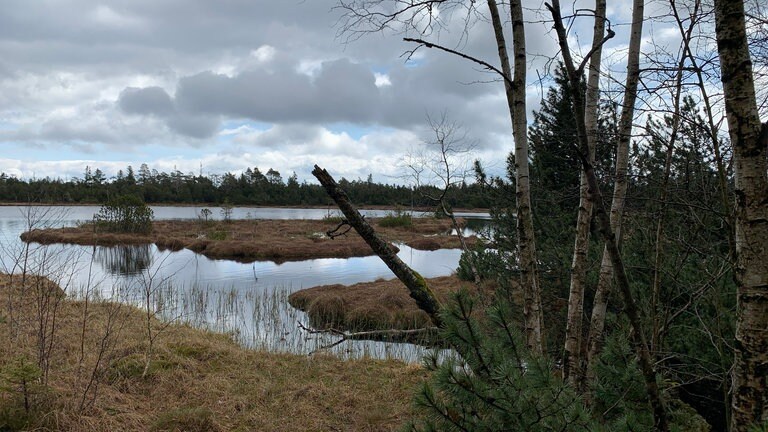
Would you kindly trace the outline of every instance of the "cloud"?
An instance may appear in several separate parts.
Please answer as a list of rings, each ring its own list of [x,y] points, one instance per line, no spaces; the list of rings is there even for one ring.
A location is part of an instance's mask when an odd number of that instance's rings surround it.
[[[178,81],[174,97],[158,87],[125,88],[116,103],[125,114],[152,115],[166,118],[170,129],[198,138],[210,137],[217,131],[212,128],[221,118],[244,119],[275,124],[309,123],[318,125],[341,122],[355,124],[409,129],[423,124],[427,114],[448,110],[481,130],[508,122],[505,100],[499,96],[500,82],[479,83],[470,81],[478,73],[467,65],[453,59],[437,56],[417,67],[395,66],[385,76],[367,66],[344,58],[323,62],[310,74],[301,72],[300,64],[284,62],[240,72],[231,76],[207,71],[184,77]],[[193,125],[200,122],[208,126],[193,131],[180,125]]]
[[[478,156],[503,160],[512,147],[509,117],[501,80],[480,66],[444,52],[421,47],[407,64],[402,54],[415,46],[392,32],[367,35],[347,45],[339,37],[337,0],[229,0],[221,3],[204,0],[132,0],[128,2],[101,2],[94,0],[72,0],[65,5],[47,1],[6,0],[0,22],[0,144],[22,164],[11,169],[31,173],[30,164],[58,157],[75,161],[124,161],[158,163],[158,169],[176,164],[184,171],[197,171],[201,160],[212,172],[243,169],[249,164],[284,172],[310,170],[315,161],[340,168],[347,177],[391,174],[400,154],[422,139],[427,116],[447,111],[450,117],[463,123],[469,135],[478,141]],[[440,10],[440,19],[451,19],[444,30],[428,35],[431,41],[466,52],[496,65],[498,61],[494,35],[481,7],[474,16]],[[546,15],[526,10],[530,81],[558,50],[548,25]],[[526,90],[530,109],[539,101],[538,87],[534,83]],[[465,17],[476,21],[464,33]],[[72,168],[50,161],[52,167]],[[609,45],[621,46],[619,37]]]
[[[168,116],[175,111],[172,100],[166,91],[159,87],[150,87],[142,88],[128,87],[121,92],[117,104],[123,112],[130,114],[154,115],[162,117]]]

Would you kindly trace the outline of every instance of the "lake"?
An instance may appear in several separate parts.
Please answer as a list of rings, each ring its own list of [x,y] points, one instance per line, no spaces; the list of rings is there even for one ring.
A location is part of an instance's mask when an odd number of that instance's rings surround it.
[[[174,252],[158,250],[154,245],[105,247],[66,245],[30,245],[27,249],[18,236],[30,227],[67,226],[91,220],[99,206],[48,207],[0,206],[0,271],[18,273],[25,262],[29,272],[45,275],[59,283],[71,297],[111,299],[147,308],[160,317],[230,334],[241,343],[252,348],[307,354],[333,343],[335,339],[328,335],[311,335],[299,329],[299,323],[309,326],[306,314],[289,306],[286,299],[290,293],[305,288],[336,283],[348,285],[380,279],[391,279],[395,277],[377,256],[342,259],[319,259],[279,263],[261,261],[245,264],[227,260],[213,260],[188,250]],[[399,244],[399,257],[427,278],[448,275],[456,269],[461,252],[457,249],[419,251]],[[348,341],[334,347],[330,350],[343,357],[370,356],[384,358],[392,357],[411,362],[420,360],[425,348],[407,344],[366,341]],[[233,208],[232,219],[319,219],[339,212],[332,209],[251,208]],[[196,219],[202,207],[152,206],[156,219]],[[481,220],[489,217],[482,213],[456,213],[460,216]],[[370,217],[384,216],[387,210],[364,210],[363,214]],[[214,217],[220,217],[219,208],[211,207]]]

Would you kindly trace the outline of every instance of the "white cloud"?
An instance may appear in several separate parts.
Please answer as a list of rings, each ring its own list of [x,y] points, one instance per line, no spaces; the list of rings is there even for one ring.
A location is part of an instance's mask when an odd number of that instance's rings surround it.
[[[275,48],[269,45],[261,45],[258,49],[251,51],[250,55],[259,62],[264,63],[270,62],[274,57],[276,52]]]
[[[375,85],[378,87],[391,86],[392,84],[391,80],[387,74],[379,73],[374,73],[375,81]]]

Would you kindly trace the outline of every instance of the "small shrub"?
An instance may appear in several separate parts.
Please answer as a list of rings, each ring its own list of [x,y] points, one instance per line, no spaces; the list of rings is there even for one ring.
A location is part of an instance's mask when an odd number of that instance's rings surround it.
[[[29,400],[33,384],[40,378],[42,373],[39,367],[24,356],[19,356],[9,363],[3,366],[0,370],[0,375],[2,378],[2,386],[0,389],[5,392],[20,394],[24,398],[25,411],[29,411]]]
[[[233,206],[229,201],[229,200],[225,198],[221,205],[221,213],[223,221],[227,223],[230,223],[232,219],[233,207]]]
[[[400,227],[409,228],[413,226],[413,223],[411,214],[405,212],[400,209],[396,209],[395,211],[389,213],[379,220],[379,226],[384,227]]]
[[[94,216],[94,222],[97,229],[102,231],[126,233],[135,233],[146,234],[152,231],[153,210],[143,202],[142,198],[132,195],[123,195],[108,201],[102,206],[97,215]]]
[[[207,227],[212,225],[213,224],[213,220],[211,219],[212,213],[211,209],[206,208],[202,208],[204,209],[201,209],[198,215],[198,219],[203,227]]]
[[[160,414],[152,426],[150,430],[155,432],[168,431],[202,432],[217,431],[220,429],[214,420],[214,414],[210,409],[203,407],[188,407],[173,410]]]
[[[331,224],[337,224],[342,222],[345,218],[341,215],[337,213],[334,213],[328,212],[322,219],[323,222]]]
[[[39,410],[38,399],[43,393],[44,388],[38,383],[42,373],[39,367],[24,356],[19,356],[0,368],[0,391],[9,397],[0,398],[0,431],[11,430],[24,430],[34,419],[34,413]]]
[[[211,240],[215,240],[220,241],[226,240],[229,238],[229,234],[227,231],[217,230],[218,231],[213,231],[208,233],[207,238]]]

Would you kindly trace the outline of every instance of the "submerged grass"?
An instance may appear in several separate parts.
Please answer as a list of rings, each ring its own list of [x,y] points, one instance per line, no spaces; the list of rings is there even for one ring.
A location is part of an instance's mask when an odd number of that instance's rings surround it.
[[[222,430],[317,431],[340,430],[381,431],[397,429],[413,413],[410,402],[413,389],[425,380],[425,371],[420,367],[397,362],[366,359],[345,360],[323,355],[309,356],[273,353],[244,349],[229,336],[178,324],[165,325],[151,317],[152,325],[164,328],[154,343],[154,353],[148,370],[144,370],[147,316],[138,308],[101,300],[79,301],[64,298],[57,312],[48,376],[43,385],[29,386],[25,392],[30,409],[26,411],[19,382],[4,381],[0,393],[0,428],[7,430],[135,431],[196,430]],[[0,369],[8,370],[14,358],[24,357],[36,364],[35,302],[20,295],[19,279],[0,274],[0,298],[5,299],[0,309]],[[227,301],[225,292],[221,297],[221,308],[237,308],[240,301]],[[102,349],[106,328],[113,330],[107,349]],[[96,379],[89,388],[90,370]],[[190,296],[190,302],[204,301]]]

